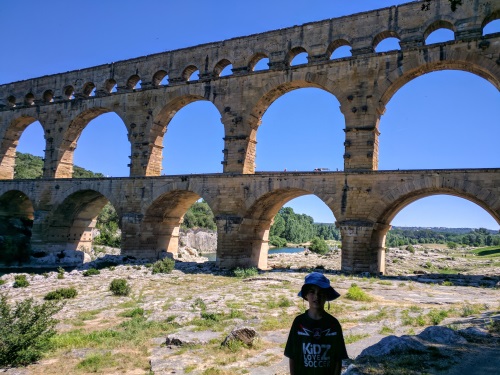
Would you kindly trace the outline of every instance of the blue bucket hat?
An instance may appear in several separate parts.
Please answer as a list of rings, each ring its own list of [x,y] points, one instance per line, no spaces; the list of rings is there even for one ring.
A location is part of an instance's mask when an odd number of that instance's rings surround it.
[[[302,286],[301,290],[298,294],[299,297],[306,299],[305,293],[304,292],[304,288],[308,285],[315,285],[322,289],[326,291],[327,296],[326,301],[331,301],[337,299],[341,295],[331,287],[329,279],[325,277],[322,273],[316,272],[312,272],[305,277],[305,281],[303,286]]]

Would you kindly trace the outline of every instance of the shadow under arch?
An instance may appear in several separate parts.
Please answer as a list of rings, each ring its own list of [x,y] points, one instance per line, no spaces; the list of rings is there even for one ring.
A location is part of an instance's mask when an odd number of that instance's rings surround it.
[[[29,197],[21,191],[17,190],[12,190],[4,193],[0,197],[0,263],[9,264],[15,262],[21,263],[29,260],[31,249],[32,230],[34,218],[34,207]]]
[[[78,140],[86,126],[94,119],[103,114],[113,112],[122,120],[123,124],[126,124],[122,116],[118,113],[104,107],[93,107],[78,114],[71,122],[62,135],[60,150],[56,158],[56,164],[54,176],[56,178],[72,178],[73,174],[74,158],[74,152],[77,147]],[[127,125],[125,125],[127,128],[127,132],[130,133]]]
[[[188,210],[201,196],[194,192],[183,190],[175,190],[163,194],[158,197],[150,204],[145,213],[140,228],[141,237],[139,247],[146,257],[153,259],[158,259],[170,252],[174,257],[178,254],[179,238],[179,231],[185,214]]]
[[[315,194],[311,191],[299,188],[289,188],[285,189],[278,189],[268,193],[258,198],[246,212],[243,218],[240,228],[240,240],[251,245],[250,262],[261,269],[267,269],[267,263],[269,247],[269,232],[275,216],[284,205],[293,199],[303,196]],[[315,195],[332,210],[332,215],[334,210],[323,201],[320,196]]]
[[[91,249],[93,238],[93,229],[95,228],[97,217],[103,208],[110,200],[100,192],[93,190],[87,189],[74,192],[68,196],[59,204],[55,208],[37,227],[37,236],[41,238],[40,249],[48,253],[54,253],[61,252],[65,250],[80,251],[84,252]]]
[[[26,129],[30,125],[39,120],[31,116],[21,115],[11,121],[6,130],[0,145],[0,179],[14,179],[14,172],[17,147],[22,134]]]

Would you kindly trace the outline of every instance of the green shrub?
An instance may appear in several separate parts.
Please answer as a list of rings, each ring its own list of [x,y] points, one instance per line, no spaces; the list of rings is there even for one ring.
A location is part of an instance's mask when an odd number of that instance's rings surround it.
[[[346,294],[345,297],[351,300],[369,302],[373,300],[373,298],[364,291],[358,286],[354,283],[353,283]]]
[[[415,253],[415,249],[411,244],[407,246],[406,249],[408,251],[413,254]]]
[[[131,289],[131,287],[130,287],[125,279],[113,279],[110,285],[110,290],[114,295],[121,296],[126,296],[130,293]]]
[[[0,279],[0,286],[6,283],[6,281],[2,279]]]
[[[14,288],[21,288],[26,287],[30,285],[27,279],[26,280],[26,275],[16,275],[15,277],[15,281],[13,285]]]
[[[433,325],[437,325],[441,323],[441,321],[445,319],[448,315],[448,311],[444,310],[441,310],[433,309],[427,314],[430,321]]]
[[[127,310],[119,314],[119,316],[124,317],[134,318],[137,317],[144,317],[144,309],[138,307],[130,310]]]
[[[152,272],[153,274],[160,273],[171,273],[175,266],[175,261],[172,259],[168,258],[164,258],[164,259],[156,261],[152,266]]]
[[[73,287],[69,288],[59,288],[46,294],[44,297],[45,300],[53,300],[68,299],[75,298],[77,294],[77,290]]]
[[[270,236],[269,240],[269,244],[275,247],[279,248],[286,247],[287,243],[286,239],[276,236]]]
[[[243,278],[252,277],[258,275],[258,270],[256,267],[244,268],[239,268],[239,267],[233,270],[233,275],[236,277]]]
[[[40,359],[44,353],[50,349],[50,338],[56,334],[54,327],[59,322],[52,317],[60,311],[63,305],[56,302],[46,302],[42,304],[35,304],[32,298],[17,302],[15,306],[11,307],[7,302],[7,297],[3,294],[0,299],[0,367],[13,366],[24,366],[34,362]]]
[[[57,279],[64,279],[64,275],[65,271],[61,266],[60,268],[59,266],[58,271]]]
[[[94,268],[91,268],[83,272],[83,276],[86,277],[87,277],[100,274],[100,271]]]
[[[329,248],[325,240],[321,238],[317,237],[316,237],[314,238],[313,238],[310,245],[309,244],[309,249],[314,252],[320,254],[326,254],[329,250]]]

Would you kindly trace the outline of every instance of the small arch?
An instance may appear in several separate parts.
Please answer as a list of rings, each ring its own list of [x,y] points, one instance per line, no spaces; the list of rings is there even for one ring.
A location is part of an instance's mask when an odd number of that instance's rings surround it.
[[[393,51],[394,50],[400,50],[400,46],[399,44],[400,40],[399,36],[396,32],[388,30],[378,34],[373,40],[373,47],[376,53]]]
[[[308,63],[308,54],[304,47],[296,47],[292,49],[291,49],[287,55],[286,59],[289,63],[290,66],[294,66],[306,64]]]
[[[352,55],[351,51],[351,47],[348,41],[344,39],[339,39],[333,42],[328,46],[326,54],[328,55],[331,60],[334,59],[347,57],[351,57]]]
[[[199,78],[199,71],[197,67],[193,65],[191,65],[187,67],[183,70],[182,77],[186,82],[198,80]]]
[[[435,31],[440,29],[444,29],[451,30],[454,34],[456,30],[454,26],[451,22],[444,20],[438,20],[433,23],[429,26],[428,26],[423,35],[425,41],[426,39],[426,44],[428,44],[427,39],[431,33],[432,34]],[[439,33],[438,36],[440,35]]]
[[[268,70],[269,68],[269,59],[267,55],[263,53],[256,53],[251,59],[248,65],[248,67],[250,71],[259,71]]]
[[[226,59],[222,59],[219,63],[218,62],[214,69],[214,75],[217,77],[227,76],[232,74],[232,65],[230,61]]]
[[[75,91],[73,86],[69,85],[64,88],[63,91],[65,98],[70,100],[74,99],[74,95]]]
[[[87,97],[92,95],[92,94],[94,91],[96,86],[95,85],[93,82],[87,82],[83,87],[82,91],[83,95]]]
[[[10,95],[7,99],[7,101],[9,105],[9,106],[14,107],[16,106],[16,98],[12,95]]]
[[[483,31],[482,35],[484,36],[492,34],[500,33],[500,19],[496,19],[492,18],[488,20],[485,20],[485,22],[483,26]]]
[[[140,77],[137,75],[133,75],[127,80],[126,87],[126,88],[131,90],[140,88],[139,84],[140,80]]]
[[[107,79],[104,85],[105,90],[109,93],[116,92],[117,90],[117,82],[113,79]]]
[[[43,101],[46,103],[50,103],[54,101],[54,94],[52,90],[46,90],[43,95]]]
[[[27,93],[29,94],[26,94],[24,101],[25,104],[29,106],[33,105],[35,100],[35,96],[31,93]]]
[[[158,87],[162,85],[168,85],[168,76],[166,71],[164,70],[160,70],[153,75],[153,78],[152,83],[154,87]],[[165,84],[165,80],[166,78],[166,82]]]

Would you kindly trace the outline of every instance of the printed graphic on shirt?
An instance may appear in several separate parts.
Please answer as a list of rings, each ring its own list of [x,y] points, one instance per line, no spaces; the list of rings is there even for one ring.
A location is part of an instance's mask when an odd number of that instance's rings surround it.
[[[304,367],[311,368],[319,368],[330,367],[331,352],[330,354],[331,344],[323,344],[303,343],[302,348],[304,363]]]
[[[316,328],[312,330],[310,330],[301,325],[300,325],[299,329],[297,333],[297,334],[301,336],[305,336],[314,337],[315,339],[319,339],[323,336],[327,337],[330,336],[336,336],[338,332],[331,332],[331,329],[321,330],[320,328]]]

